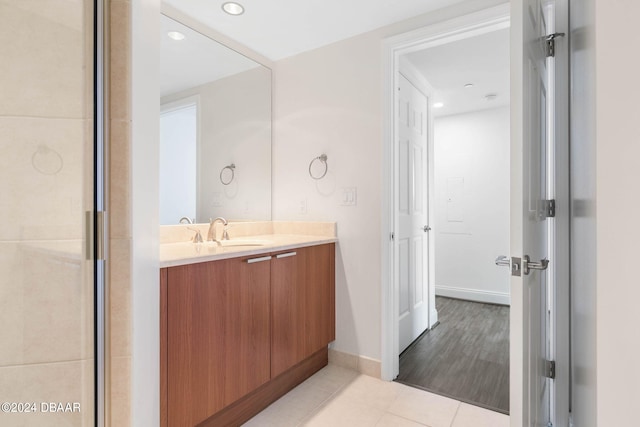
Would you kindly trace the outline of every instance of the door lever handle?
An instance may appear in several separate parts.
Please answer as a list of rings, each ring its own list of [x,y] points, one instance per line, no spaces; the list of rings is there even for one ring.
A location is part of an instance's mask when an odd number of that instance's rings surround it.
[[[543,271],[548,268],[549,260],[543,259],[539,262],[531,262],[529,256],[525,255],[523,258],[523,271],[526,276],[530,273],[530,270],[539,270]]]
[[[511,257],[502,255],[495,258],[495,264],[498,266],[505,266],[510,268],[512,276],[516,276],[521,277],[521,259],[517,257]]]
[[[500,255],[502,256],[498,256],[495,260],[495,264],[498,266],[505,266],[509,267],[511,265],[511,261],[509,257],[508,256]]]

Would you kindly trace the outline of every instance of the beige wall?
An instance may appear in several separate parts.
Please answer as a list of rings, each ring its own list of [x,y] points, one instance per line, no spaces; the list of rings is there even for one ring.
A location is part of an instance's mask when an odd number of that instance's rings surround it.
[[[381,263],[382,125],[383,121],[382,88],[382,42],[384,38],[495,5],[504,2],[484,0],[459,5],[414,18],[276,62],[274,68],[273,214],[275,220],[337,220],[339,241],[336,270],[336,350],[379,360],[381,356]],[[323,153],[328,155],[329,172],[324,180],[315,181],[308,176],[309,161]],[[342,192],[345,187],[357,187],[357,206],[342,206]],[[306,213],[301,212],[301,204],[306,206]]]
[[[130,426],[131,412],[132,317],[131,312],[131,250],[132,244],[131,221],[131,49],[131,3],[127,0],[110,0],[109,69],[109,104],[108,173],[109,180],[108,199],[109,236],[110,240],[108,259],[108,309],[109,347],[107,389],[108,404],[107,408],[108,426]]]

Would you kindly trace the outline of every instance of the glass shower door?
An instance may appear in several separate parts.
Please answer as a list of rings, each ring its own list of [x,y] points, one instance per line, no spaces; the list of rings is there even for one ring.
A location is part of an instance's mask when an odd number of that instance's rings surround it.
[[[94,210],[94,0],[0,0],[0,426],[89,426],[95,423],[94,300],[95,272],[87,242],[92,242],[93,231],[86,225],[85,212]]]

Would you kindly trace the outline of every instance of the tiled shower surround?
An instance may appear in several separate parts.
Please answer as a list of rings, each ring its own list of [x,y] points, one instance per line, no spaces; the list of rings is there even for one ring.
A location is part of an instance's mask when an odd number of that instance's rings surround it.
[[[36,402],[38,413],[24,414],[0,412],[0,425],[51,426],[93,424],[93,271],[83,254],[84,212],[92,209],[93,83],[93,16],[92,1],[45,0],[37,1],[2,0],[0,4],[0,39],[12,41],[0,44],[0,169],[0,340],[0,402]],[[108,59],[110,90],[108,156],[110,237],[108,283],[109,346],[107,390],[107,425],[124,426],[130,425],[130,364],[131,360],[130,263],[130,2],[121,0],[108,1],[110,32]],[[42,403],[79,403],[80,411],[61,413],[44,412]]]
[[[27,1],[0,1],[0,103],[0,350],[0,426],[91,425],[93,413],[93,271],[83,254],[84,212],[91,208],[93,126],[92,33],[92,2],[58,0]],[[73,403],[72,411],[58,412],[59,403]],[[29,414],[24,414],[26,402],[31,405]],[[16,404],[14,408],[5,407],[5,402]]]

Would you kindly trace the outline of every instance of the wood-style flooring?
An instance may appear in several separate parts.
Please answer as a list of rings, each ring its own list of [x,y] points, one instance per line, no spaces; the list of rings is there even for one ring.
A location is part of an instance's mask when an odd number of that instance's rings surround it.
[[[509,408],[509,307],[440,297],[436,297],[436,306],[440,323],[436,327],[422,335],[400,355],[400,371],[397,381],[472,404],[508,414]]]

